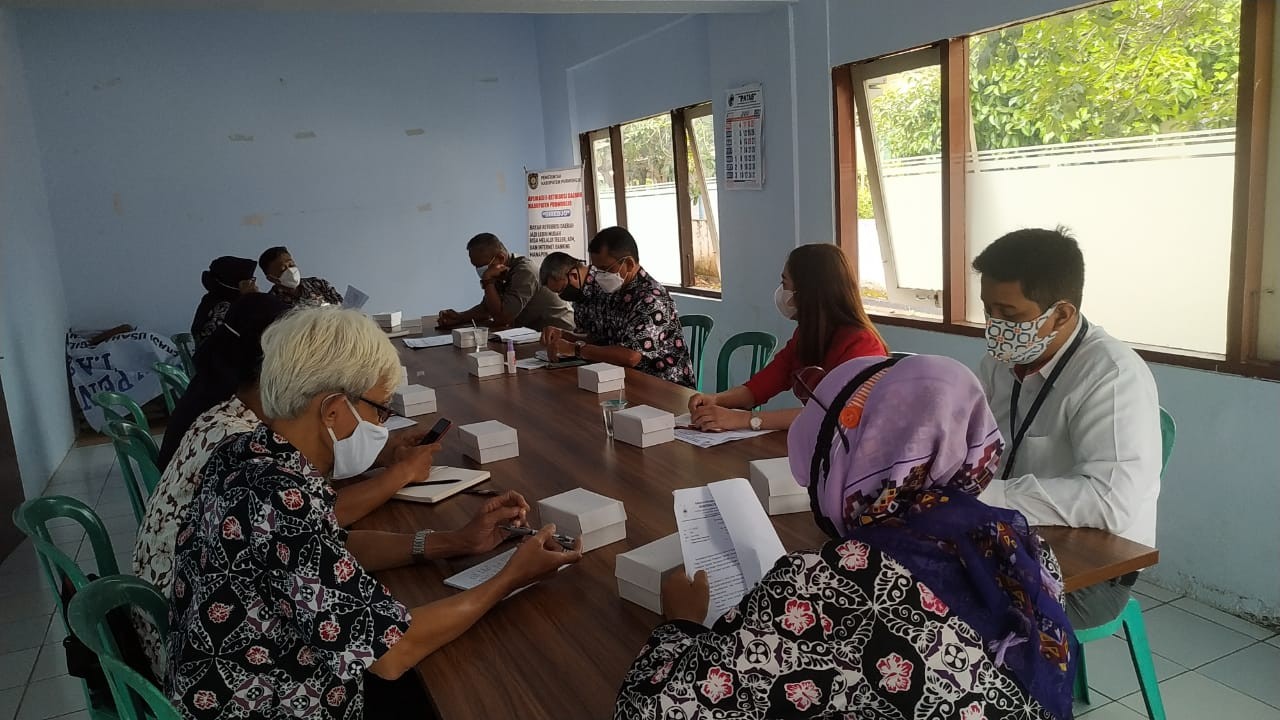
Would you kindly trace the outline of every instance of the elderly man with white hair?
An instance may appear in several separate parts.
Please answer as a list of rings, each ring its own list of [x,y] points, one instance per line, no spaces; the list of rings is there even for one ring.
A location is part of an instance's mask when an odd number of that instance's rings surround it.
[[[459,636],[507,594],[581,558],[579,550],[564,551],[553,538],[551,525],[524,542],[499,575],[475,588],[410,611],[368,573],[427,560],[489,551],[508,538],[501,525],[522,525],[529,505],[514,491],[489,500],[466,526],[454,531],[395,533],[341,530],[337,522],[329,479],[351,477],[369,468],[386,442],[387,403],[399,379],[399,362],[395,350],[375,323],[354,311],[318,307],[296,311],[272,325],[262,336],[261,402],[270,422],[224,441],[204,467],[199,488],[177,538],[166,692],[187,718],[242,717],[358,718],[397,715],[404,709],[404,687],[375,680],[396,680],[430,653]]]

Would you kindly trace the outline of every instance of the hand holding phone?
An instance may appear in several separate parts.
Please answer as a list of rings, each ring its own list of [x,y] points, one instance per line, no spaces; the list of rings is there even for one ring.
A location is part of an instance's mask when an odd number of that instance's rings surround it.
[[[452,429],[453,425],[451,421],[442,417],[422,439],[418,444],[421,446],[430,445],[437,442]]]

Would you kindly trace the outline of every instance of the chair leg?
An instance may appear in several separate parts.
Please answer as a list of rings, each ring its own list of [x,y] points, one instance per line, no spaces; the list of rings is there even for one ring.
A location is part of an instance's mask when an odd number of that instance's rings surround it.
[[[1078,649],[1077,671],[1074,681],[1074,698],[1083,703],[1088,704],[1091,702],[1088,684],[1085,659],[1084,646],[1080,645]]]
[[[1122,620],[1126,633],[1128,646],[1143,698],[1150,720],[1165,720],[1166,716],[1161,696],[1153,660],[1146,633],[1140,605],[1137,600],[1130,598],[1122,615]]]

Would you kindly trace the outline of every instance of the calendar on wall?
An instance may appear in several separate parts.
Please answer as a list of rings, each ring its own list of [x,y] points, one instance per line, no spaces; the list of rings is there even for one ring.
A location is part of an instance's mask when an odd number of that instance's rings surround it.
[[[763,152],[763,93],[761,84],[756,83],[731,89],[727,93],[724,136],[725,158],[724,182],[729,189],[747,189],[758,190],[762,188],[764,177]]]

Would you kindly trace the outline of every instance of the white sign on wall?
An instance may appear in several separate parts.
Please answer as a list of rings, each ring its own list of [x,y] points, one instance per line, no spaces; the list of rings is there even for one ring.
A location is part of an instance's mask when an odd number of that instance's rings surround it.
[[[542,259],[553,252],[565,252],[580,260],[586,257],[585,216],[582,166],[527,173],[528,243],[528,256],[535,267],[540,266]]]
[[[761,84],[756,83],[731,89],[727,92],[724,139],[725,155],[725,182],[728,189],[745,189],[758,190],[762,188],[764,179],[763,150],[763,93]]]

